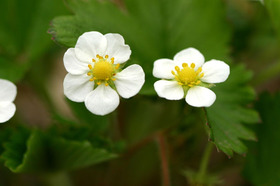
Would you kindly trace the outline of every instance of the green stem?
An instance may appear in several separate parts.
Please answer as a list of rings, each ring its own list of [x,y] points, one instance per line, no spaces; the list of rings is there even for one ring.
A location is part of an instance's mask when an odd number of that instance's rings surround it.
[[[212,149],[213,149],[213,145],[210,141],[207,145],[202,158],[201,161],[199,170],[197,176],[197,181],[201,182],[202,184],[205,180],[205,177],[207,173],[207,169],[210,157],[211,157]]]

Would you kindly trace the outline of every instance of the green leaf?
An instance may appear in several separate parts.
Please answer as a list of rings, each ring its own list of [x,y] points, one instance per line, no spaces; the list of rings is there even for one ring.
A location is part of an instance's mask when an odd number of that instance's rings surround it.
[[[49,172],[65,170],[72,170],[99,163],[117,157],[116,153],[114,153],[116,146],[109,141],[95,136],[86,127],[68,126],[65,125],[61,128],[56,126],[45,132],[34,130],[30,130],[22,127],[14,131],[9,140],[5,144],[1,158],[4,162],[5,166],[9,168],[12,171],[17,173],[22,172]]]
[[[233,156],[233,151],[239,154],[244,154],[247,152],[247,148],[241,140],[256,140],[254,132],[244,126],[243,124],[250,124],[257,123],[259,120],[258,113],[254,109],[248,108],[248,104],[250,104],[255,98],[255,93],[253,89],[246,84],[251,80],[252,74],[245,69],[244,66],[239,65],[235,67],[231,68],[231,73],[227,81],[214,87],[213,90],[217,95],[217,99],[213,105],[207,109],[207,115],[209,124],[210,132],[210,139],[214,142],[218,149],[222,150],[224,152],[229,156]]]
[[[266,9],[267,7],[268,13],[269,13],[273,24],[278,34],[279,42],[280,40],[280,20],[279,22],[280,18],[280,1],[278,0],[265,0],[264,2]]]
[[[60,13],[66,12],[63,4],[61,1],[51,0],[30,0],[26,1],[16,0],[11,0],[7,1],[1,1],[0,4],[1,10],[0,14],[1,18],[0,27],[0,53],[1,57],[0,62],[0,78],[8,79],[15,82],[20,80],[32,65],[34,62],[40,62],[39,58],[49,49],[52,43],[48,36],[47,31],[50,22],[52,18]]]
[[[44,161],[46,158],[46,154],[44,150],[44,140],[41,133],[37,131],[31,132],[24,128],[20,128],[19,130],[15,131],[12,135],[10,140],[5,145],[5,150],[1,157],[5,161],[5,166],[9,168],[12,172],[21,172],[40,171],[46,167],[46,161]]]
[[[84,141],[66,140],[62,138],[52,138],[50,142],[51,152],[54,156],[52,160],[53,165],[55,170],[71,170],[84,167],[87,166],[106,161],[111,159],[117,157],[117,155],[112,153],[105,149],[101,148],[96,148],[88,141]]]
[[[230,40],[231,32],[228,24],[225,18],[225,10],[223,2],[219,0],[206,1],[202,0],[125,0],[122,9],[109,1],[87,0],[89,1],[77,0],[68,0],[68,5],[76,15],[59,17],[55,18],[49,31],[53,36],[57,42],[69,47],[74,47],[78,37],[85,32],[95,30],[105,33],[119,33],[124,36],[127,44],[129,44],[132,50],[132,59],[134,63],[138,63],[143,67],[146,74],[146,82],[141,92],[143,94],[155,94],[152,84],[156,81],[152,76],[152,71],[153,63],[156,59],[165,57],[172,58],[176,53],[185,48],[190,47],[194,47],[199,49],[204,54],[207,59],[216,58],[227,60],[228,49],[227,44]]]
[[[279,161],[280,153],[280,147],[279,149],[280,141],[280,137],[279,133],[280,129],[280,122],[279,118],[280,108],[280,94],[279,92],[275,95],[270,95],[267,93],[262,95],[256,105],[256,107],[260,114],[263,123],[255,127],[258,139],[258,143],[250,143],[249,145],[250,149],[247,157],[244,172],[244,176],[254,185],[259,186],[264,185],[275,186],[280,185],[280,166],[279,168],[280,160]]]

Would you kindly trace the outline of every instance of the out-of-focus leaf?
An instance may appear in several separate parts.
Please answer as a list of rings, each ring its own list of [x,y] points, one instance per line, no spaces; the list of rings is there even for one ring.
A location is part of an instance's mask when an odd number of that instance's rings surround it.
[[[206,109],[209,123],[210,131],[210,139],[214,142],[218,149],[222,150],[224,152],[229,156],[233,156],[233,151],[239,154],[243,154],[247,152],[247,148],[240,139],[247,140],[255,140],[256,138],[254,132],[245,127],[243,124],[257,123],[259,120],[258,113],[254,110],[247,107],[255,98],[255,93],[253,89],[246,84],[251,80],[252,74],[245,69],[244,66],[236,66],[231,69],[231,73],[227,81],[214,87],[213,90],[217,95],[217,99],[215,103],[210,107]]]
[[[77,0],[68,0],[68,4],[75,14],[74,16],[68,16],[58,17],[53,20],[50,30],[56,41],[68,47],[74,47],[78,37],[83,33],[87,31],[97,30],[103,33],[119,33],[123,35],[127,44],[131,45],[132,53],[132,59],[143,67],[146,74],[146,82],[141,92],[144,94],[155,94],[152,84],[155,80],[151,74],[154,60],[166,57],[172,58],[179,51],[188,47],[194,47],[199,49],[205,55],[206,59],[216,58],[223,59],[227,59],[228,50],[227,45],[229,41],[231,32],[225,18],[225,10],[222,1],[218,0],[207,1],[201,0],[192,0],[188,1],[182,0],[125,0],[122,9],[109,1],[105,1],[91,0],[87,1]]]
[[[279,133],[280,129],[280,122],[277,118],[279,117],[280,109],[280,92],[273,96],[266,93],[261,96],[259,101],[257,102],[256,107],[260,114],[262,120],[262,124],[256,126],[256,131],[258,139],[258,143],[250,143],[250,149],[247,157],[246,158],[246,163],[244,171],[244,176],[254,185],[259,186],[264,185],[275,186],[280,185],[280,159],[279,161],[280,153],[280,137]]]
[[[158,131],[178,124],[181,115],[180,114],[182,107],[181,102],[167,101],[163,100],[159,101],[155,101],[147,99],[142,98],[137,100],[131,100],[128,102],[126,102],[126,109],[124,110],[125,116],[123,116],[121,125],[125,124],[126,127],[124,132],[125,136],[129,143],[133,144],[154,133]]]
[[[5,166],[14,172],[41,172],[67,170],[71,170],[103,162],[116,157],[116,153],[113,152],[115,147],[110,141],[94,136],[84,128],[71,126],[66,126],[70,128],[64,128],[62,129],[54,127],[46,132],[42,132],[37,130],[29,130],[25,128],[20,128],[13,132],[10,139],[5,144],[1,158],[4,162]]]
[[[19,130],[15,131],[12,135],[10,139],[5,145],[5,150],[1,157],[5,161],[5,166],[9,168],[12,172],[21,172],[40,171],[46,168],[46,159],[45,146],[44,139],[42,135],[39,131],[33,131],[32,133],[26,129],[20,128]]]
[[[29,1],[14,0],[4,1],[6,0],[0,2],[1,11],[0,14],[1,18],[0,27],[0,53],[1,57],[0,62],[0,78],[8,79],[15,82],[21,79],[30,67],[32,62],[42,62],[37,59],[42,56],[45,51],[49,49],[52,43],[48,36],[47,31],[51,19],[59,13],[63,13],[66,12],[62,1],[50,0],[27,0]]]
[[[280,18],[280,1],[278,0],[265,0],[264,3],[265,3],[265,7],[266,7],[270,15],[272,22],[273,23],[276,30],[278,34],[279,38],[280,41],[280,20],[279,22]]]
[[[54,169],[57,170],[70,170],[79,168],[91,165],[105,161],[116,157],[117,155],[112,153],[105,149],[101,148],[95,148],[89,141],[85,140],[84,141],[66,140],[62,138],[52,138],[50,144],[49,144],[51,148],[51,153],[54,155],[53,160]]]
[[[91,128],[94,128],[94,131],[91,131],[96,134],[96,133],[101,132],[108,128],[108,127],[110,124],[110,120],[108,116],[98,116],[93,114],[85,107],[84,103],[78,103],[71,101],[67,99],[69,105],[74,113],[81,122],[87,124],[91,126]]]

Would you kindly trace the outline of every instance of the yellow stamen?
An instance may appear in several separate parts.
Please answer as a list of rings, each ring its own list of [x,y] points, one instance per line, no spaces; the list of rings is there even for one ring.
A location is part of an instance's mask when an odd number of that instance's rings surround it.
[[[94,79],[92,78],[88,81],[94,81]]]
[[[92,65],[89,64],[88,66],[90,70],[91,69],[93,68]]]
[[[88,76],[92,76],[90,75],[93,73],[89,72],[87,74]]]
[[[201,82],[199,79],[205,74],[201,73],[202,69],[200,66],[196,71],[195,69],[195,65],[193,62],[190,66],[186,63],[184,63],[183,62],[182,67],[180,70],[179,66],[175,66],[175,71],[172,70],[171,72],[174,76],[175,80],[177,81],[179,85],[184,86],[192,87],[200,84]]]
[[[97,85],[100,85],[101,83],[102,82],[97,82]]]
[[[108,59],[109,56],[107,55],[105,55],[105,59]]]
[[[191,68],[195,68],[195,64],[193,62],[191,65]]]
[[[117,64],[115,67],[116,71],[120,66],[120,64]]]
[[[94,59],[92,59],[92,62],[96,62],[96,60]]]
[[[106,83],[105,82],[105,86],[108,86],[110,84]]]

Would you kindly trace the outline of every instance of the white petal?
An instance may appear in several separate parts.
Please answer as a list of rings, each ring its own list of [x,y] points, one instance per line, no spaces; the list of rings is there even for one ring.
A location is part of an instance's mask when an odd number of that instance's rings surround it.
[[[0,102],[13,102],[16,96],[17,92],[17,88],[13,83],[9,81],[4,79],[0,79]]]
[[[215,101],[216,100],[216,96],[214,92],[211,90],[207,88],[199,86],[195,86],[195,87],[190,88],[187,93],[186,98],[186,102],[190,105],[196,107],[208,107],[212,105]]]
[[[185,63],[189,64],[194,63],[195,65],[195,70],[196,70],[203,65],[204,61],[205,61],[204,57],[197,49],[193,48],[188,48],[181,51],[175,55],[174,60],[177,65],[181,67],[182,64]]]
[[[0,123],[3,123],[7,121],[12,118],[15,113],[16,109],[15,105],[13,103],[9,102],[10,103],[4,102],[0,102]]]
[[[92,32],[86,32],[79,37],[75,47],[76,57],[82,61],[88,60],[89,57],[91,62],[92,57],[93,58],[95,58],[97,54],[101,56],[103,56],[105,53],[107,46],[107,41],[105,37],[105,36],[100,33],[95,31],[90,31]]]
[[[84,63],[77,59],[74,48],[69,48],[64,55],[63,59],[64,65],[67,71],[68,72],[74,75],[78,75],[82,74],[87,73],[88,70],[89,72],[88,64]]]
[[[158,78],[169,79],[174,79],[174,75],[171,72],[175,67],[176,66],[173,60],[167,59],[159,59],[154,62],[153,72],[153,76]]]
[[[92,91],[94,86],[94,82],[88,80],[91,78],[85,74],[81,75],[73,75],[69,73],[68,73],[65,78],[63,83],[64,89],[64,93],[66,97],[73,101],[78,102],[83,102],[88,94]]]
[[[116,80],[115,83],[116,88],[120,96],[124,98],[129,98],[135,95],[139,92],[143,85],[145,81],[145,75],[143,70],[141,66],[137,65],[132,65],[128,67],[115,75]]]
[[[131,53],[130,47],[129,46],[125,44],[124,38],[119,34],[112,34],[110,33],[105,35],[106,39],[107,37],[107,49],[106,54],[109,55],[109,58],[114,57],[115,64],[122,63],[126,62],[130,57]]]
[[[183,88],[179,85],[177,81],[170,81],[164,80],[160,80],[156,82],[155,81],[154,86],[155,90],[157,93],[159,97],[161,97],[165,98],[169,100],[179,100],[183,98],[184,97],[184,93]]]
[[[204,76],[200,79],[204,82],[211,83],[220,83],[225,81],[228,77],[230,73],[230,69],[229,65],[228,65],[222,61],[216,60],[210,60],[210,61],[205,63],[202,67],[202,71],[204,74]]]
[[[116,109],[118,107],[119,103],[119,97],[116,91],[111,88],[110,86],[106,86],[103,84],[101,84],[93,91],[87,96],[85,100],[85,104],[88,110],[94,114],[99,115],[105,115],[110,113]]]

